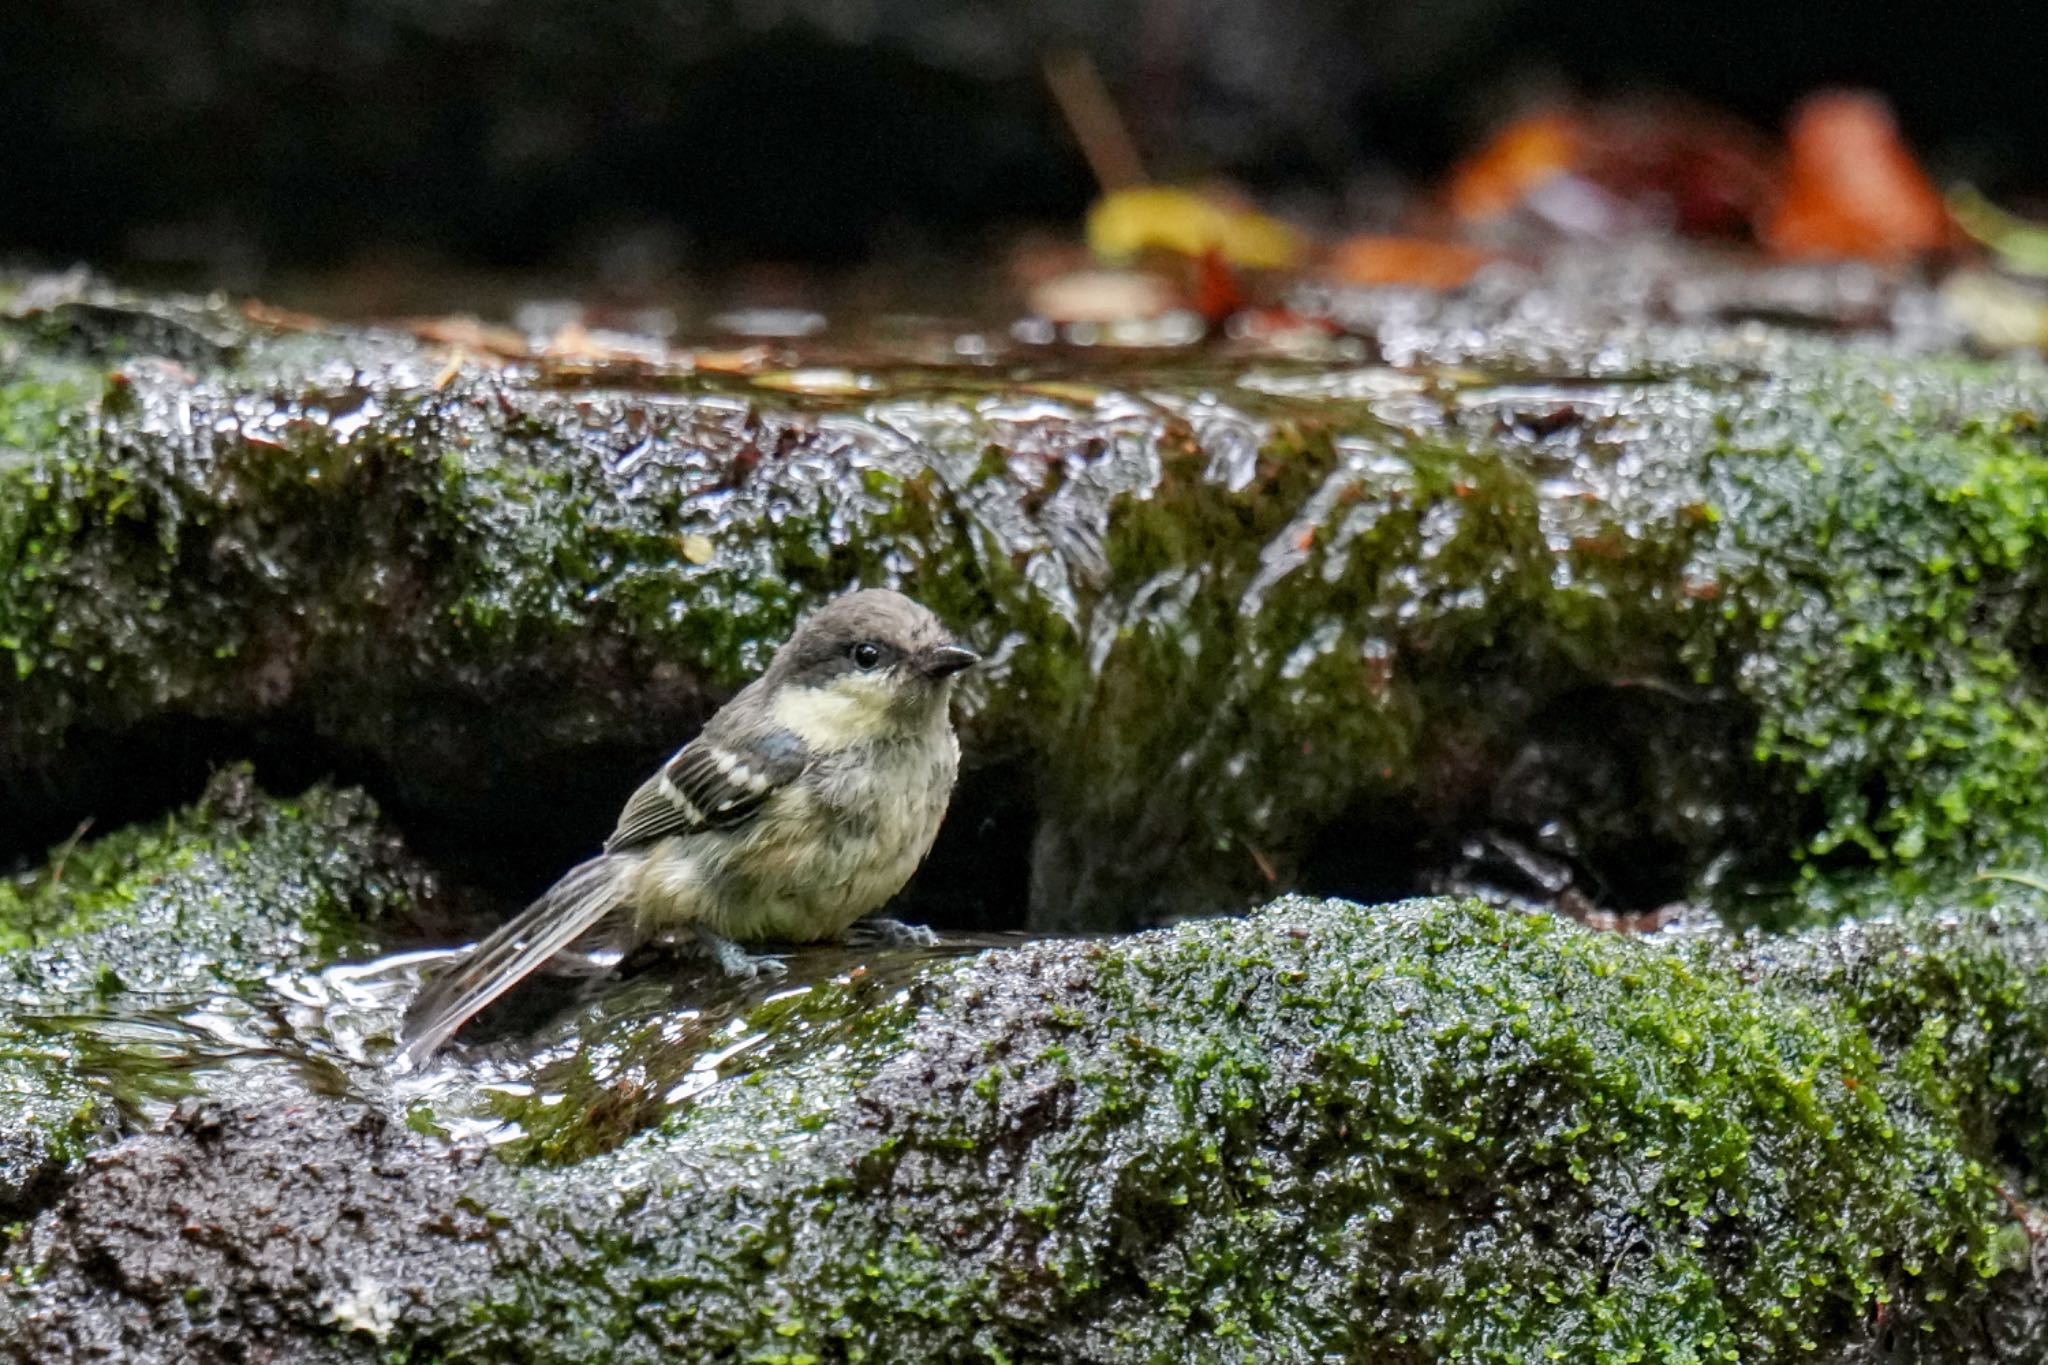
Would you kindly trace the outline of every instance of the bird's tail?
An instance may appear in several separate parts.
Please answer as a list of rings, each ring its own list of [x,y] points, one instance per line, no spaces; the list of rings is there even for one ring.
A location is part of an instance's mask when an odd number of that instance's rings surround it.
[[[425,1061],[472,1017],[626,902],[629,869],[640,860],[636,855],[596,856],[572,869],[534,903],[475,946],[447,975],[429,983],[413,1001],[401,1026],[399,1059],[413,1066]]]

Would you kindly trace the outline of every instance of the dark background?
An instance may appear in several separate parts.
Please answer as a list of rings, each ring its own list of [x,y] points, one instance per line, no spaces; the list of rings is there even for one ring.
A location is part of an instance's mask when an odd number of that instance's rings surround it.
[[[541,0],[11,0],[0,8],[0,259],[61,267],[80,260],[125,277],[257,288],[293,272],[554,272],[629,294],[676,275],[771,259],[828,267],[933,254],[972,257],[1033,222],[1072,233],[1096,189],[1041,74],[1048,52],[1088,54],[1125,110],[1155,178],[1225,174],[1287,211],[1333,226],[1365,222],[1403,187],[1426,183],[1502,118],[1544,93],[1685,95],[1775,129],[1801,94],[1844,83],[1884,93],[1940,184],[1961,178],[2022,198],[2048,179],[2048,110],[2039,75],[2048,33],[2041,6],[1872,5],[1505,0],[659,0],[583,5]]]

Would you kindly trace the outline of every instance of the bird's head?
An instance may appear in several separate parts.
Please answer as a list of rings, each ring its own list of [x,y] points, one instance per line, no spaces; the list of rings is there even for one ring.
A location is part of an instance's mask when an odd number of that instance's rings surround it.
[[[923,606],[892,590],[862,590],[835,599],[804,621],[775,657],[767,674],[776,718],[817,751],[829,752],[912,728],[944,712],[956,675],[979,662],[979,656],[960,642]]]

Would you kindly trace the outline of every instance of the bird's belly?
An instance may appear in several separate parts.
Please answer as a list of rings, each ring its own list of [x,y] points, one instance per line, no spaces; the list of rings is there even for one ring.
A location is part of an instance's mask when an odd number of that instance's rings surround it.
[[[744,940],[814,941],[836,937],[859,918],[882,905],[908,881],[922,857],[929,840],[896,840],[882,846],[865,839],[857,850],[835,849],[816,840],[763,859],[767,866],[740,881],[729,894],[714,898],[715,922],[711,927],[728,937]]]
[[[877,789],[891,795],[873,798],[866,790],[838,803],[834,814],[823,820],[793,802],[775,813],[733,858],[723,893],[708,899],[706,921],[718,932],[735,939],[803,942],[834,938],[860,917],[882,906],[904,886],[932,845],[950,792],[950,773],[919,773],[916,781],[883,780]],[[806,793],[806,803],[823,799]]]

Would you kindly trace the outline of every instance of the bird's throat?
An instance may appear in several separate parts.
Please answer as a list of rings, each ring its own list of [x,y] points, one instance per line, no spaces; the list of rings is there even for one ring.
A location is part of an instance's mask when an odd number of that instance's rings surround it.
[[[773,700],[772,709],[775,721],[799,737],[814,753],[833,753],[881,737],[890,725],[894,695],[881,681],[848,676],[824,687],[785,687]]]

